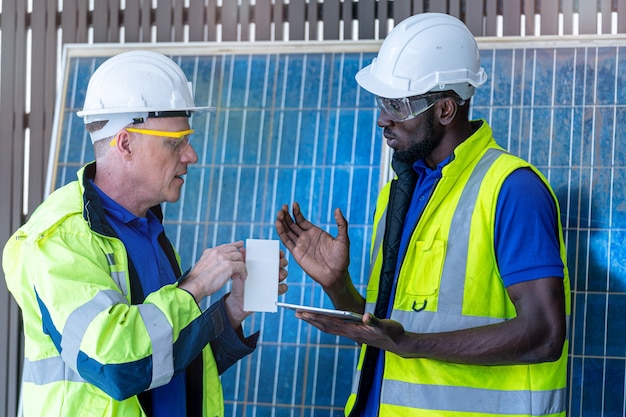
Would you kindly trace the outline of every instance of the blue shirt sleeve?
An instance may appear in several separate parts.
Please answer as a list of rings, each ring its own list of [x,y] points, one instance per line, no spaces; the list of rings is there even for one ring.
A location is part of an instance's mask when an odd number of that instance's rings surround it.
[[[516,283],[549,277],[563,277],[563,265],[560,255],[560,245],[557,216],[557,209],[551,194],[541,179],[531,169],[517,169],[505,180],[499,196],[496,210],[495,251],[498,265],[505,287]]]

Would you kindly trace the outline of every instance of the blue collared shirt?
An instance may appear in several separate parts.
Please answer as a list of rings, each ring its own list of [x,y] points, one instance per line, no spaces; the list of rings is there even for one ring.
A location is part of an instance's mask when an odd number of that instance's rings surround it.
[[[101,199],[107,220],[115,231],[118,237],[125,245],[128,255],[136,269],[145,296],[168,284],[176,282],[176,277],[170,262],[158,241],[158,236],[165,231],[159,219],[149,210],[146,217],[139,217],[130,212],[108,196],[92,182]],[[152,416],[157,417],[186,417],[185,373],[181,372],[173,377],[169,383],[163,386],[152,389]]]

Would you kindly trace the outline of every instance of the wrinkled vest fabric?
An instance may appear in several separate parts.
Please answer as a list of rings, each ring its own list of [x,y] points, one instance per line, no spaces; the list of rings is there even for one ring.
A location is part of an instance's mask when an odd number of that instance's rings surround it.
[[[391,317],[402,324],[408,332],[427,333],[451,331],[499,323],[515,317],[515,308],[508,296],[497,267],[494,245],[495,215],[498,196],[503,183],[510,173],[519,168],[531,168],[540,176],[552,194],[559,213],[557,199],[543,175],[528,163],[506,152],[497,145],[486,122],[482,121],[482,127],[456,149],[454,159],[446,166],[411,237],[406,254],[393,254],[388,251],[384,255],[402,259]],[[568,341],[565,342],[560,360],[528,365],[494,366],[463,365],[428,359],[407,359],[386,351],[379,416],[419,417],[556,416],[564,417],[566,410],[566,386]],[[392,181],[381,190],[375,216],[371,252],[370,278],[366,295],[366,312],[380,311],[380,280],[387,234],[390,193]],[[363,345],[351,393],[344,412],[349,416],[357,403],[363,404],[361,393],[368,383],[364,375],[371,376],[367,358],[373,349]],[[570,292],[568,270],[564,267],[567,323],[570,315]],[[567,265],[560,218],[558,224],[562,261]]]

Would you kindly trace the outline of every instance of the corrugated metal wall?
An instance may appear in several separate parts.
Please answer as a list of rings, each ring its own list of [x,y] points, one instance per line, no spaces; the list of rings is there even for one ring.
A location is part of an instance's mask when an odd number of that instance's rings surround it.
[[[0,0],[1,67],[0,80],[0,213],[0,242],[4,242],[43,199],[57,85],[57,65],[63,45],[70,43],[184,42],[328,40],[382,39],[395,22],[416,13],[427,11],[445,12],[462,18],[476,36],[559,35],[626,33],[626,0],[372,0],[186,0]],[[0,348],[0,415],[14,416],[17,409],[22,350],[18,309],[8,293],[2,276],[0,280],[0,339],[5,341]]]

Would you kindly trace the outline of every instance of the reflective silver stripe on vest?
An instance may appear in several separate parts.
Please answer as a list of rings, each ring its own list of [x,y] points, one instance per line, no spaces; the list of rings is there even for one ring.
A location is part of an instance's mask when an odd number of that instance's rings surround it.
[[[355,395],[359,392],[358,391],[359,384],[361,377],[361,369],[356,369],[352,380],[352,384],[351,393]]]
[[[26,358],[24,361],[23,381],[29,383],[33,383],[37,385],[41,385],[61,381],[82,382],[86,382],[83,378],[64,363],[60,356],[56,356],[54,357],[33,361]]]
[[[371,257],[370,261],[369,276],[371,278],[373,272],[373,268],[376,261],[378,257],[382,244],[385,233],[386,227],[386,218],[388,207],[389,206],[385,206],[383,213],[375,229],[376,233],[375,240],[372,249]],[[372,308],[372,312],[374,311]]]
[[[126,283],[126,274],[123,272],[111,272],[111,277],[125,297],[126,295],[127,297],[128,293]]]
[[[128,291],[126,281],[126,274],[123,272],[115,272],[111,271],[111,277],[123,294],[126,296],[128,295]],[[107,253],[106,255],[108,263],[111,268],[116,265],[115,257],[114,253]]]
[[[61,345],[62,349],[62,358],[73,370],[77,371],[77,360],[80,350],[80,346],[86,331],[92,321],[102,312],[117,304],[128,304],[126,298],[117,291],[108,290],[100,292],[91,300],[73,311],[69,316],[63,330]],[[152,304],[143,304],[137,306],[151,340],[153,360],[152,381],[151,387],[155,385],[162,385],[170,379],[173,374],[173,356],[172,327],[162,311]]]
[[[462,410],[463,412],[488,414],[492,415],[502,414],[505,409],[507,415],[528,415],[537,416],[561,413],[565,411],[566,388],[556,390],[544,391],[512,391],[479,389],[463,387],[422,385],[390,380],[385,380],[387,389],[383,389],[381,402],[385,404],[392,404],[415,409],[433,409],[433,404],[438,404],[437,410],[450,411]]]
[[[412,311],[392,311],[391,319],[401,322],[407,331],[417,333],[451,331],[501,322],[505,320],[487,317],[467,317],[462,314],[462,309],[471,220],[483,179],[494,162],[504,151],[491,148],[485,153],[472,172],[463,190],[452,218],[440,285],[438,307],[438,312],[422,311],[416,313]]]
[[[163,312],[159,308],[152,304],[143,304],[138,307],[151,340],[152,350],[152,380],[149,389],[166,384],[172,377],[174,373],[173,342],[173,329]]]

